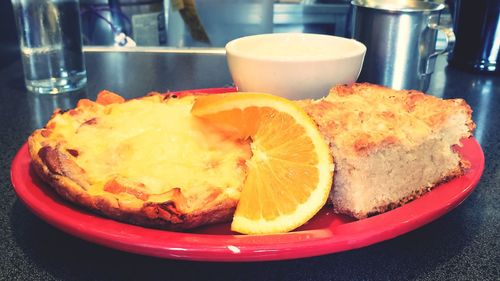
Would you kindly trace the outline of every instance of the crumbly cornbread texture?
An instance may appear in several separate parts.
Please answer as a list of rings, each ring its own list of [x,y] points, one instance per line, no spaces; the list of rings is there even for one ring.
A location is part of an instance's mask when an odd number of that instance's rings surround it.
[[[322,133],[328,142],[335,161],[336,168],[333,187],[330,196],[336,212],[349,215],[360,219],[392,209],[418,197],[437,185],[451,178],[462,174],[468,165],[454,150],[462,138],[470,137],[475,125],[471,118],[472,109],[461,99],[453,99],[445,100],[416,91],[408,90],[397,91],[380,86],[365,83],[333,87],[326,98],[319,100],[305,100],[299,102],[318,125]]]

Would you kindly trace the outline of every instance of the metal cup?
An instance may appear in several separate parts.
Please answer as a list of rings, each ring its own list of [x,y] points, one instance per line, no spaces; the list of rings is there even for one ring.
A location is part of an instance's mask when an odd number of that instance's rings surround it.
[[[445,5],[431,2],[413,1],[403,1],[395,2],[379,0],[353,0],[352,5],[352,32],[351,37],[365,44],[367,48],[364,64],[358,81],[378,84],[397,89],[414,89],[424,91],[428,89],[437,56],[452,49],[455,39],[451,28],[439,25],[440,17]],[[438,31],[444,32],[447,41],[446,48],[442,50],[435,50]]]

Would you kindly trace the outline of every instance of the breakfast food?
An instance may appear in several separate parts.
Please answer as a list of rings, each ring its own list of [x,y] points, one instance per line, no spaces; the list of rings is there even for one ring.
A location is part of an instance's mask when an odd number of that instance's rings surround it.
[[[331,188],[334,165],[328,146],[313,120],[297,105],[286,99],[266,94],[254,93],[232,93],[199,97],[193,108],[192,113],[206,121],[208,126],[216,126],[230,138],[235,138],[245,141],[251,139],[252,157],[246,163],[248,172],[231,226],[232,230],[247,234],[263,234],[285,232],[295,229],[306,222],[316,214],[326,202]]]
[[[115,219],[139,225],[181,230],[212,223],[230,221],[237,208],[231,229],[243,233],[273,233],[290,231],[308,221],[327,201],[333,174],[333,162],[327,145],[314,122],[299,106],[288,100],[266,94],[253,93],[203,96],[185,95],[181,97],[155,94],[143,98],[127,101],[115,94],[103,90],[96,101],[81,100],[75,109],[55,113],[45,128],[36,131],[29,137],[29,147],[35,171],[61,195],[68,200]]]
[[[213,95],[185,95],[181,96],[156,94],[128,101],[113,93],[104,91],[99,94],[96,102],[82,99],[74,110],[56,112],[45,127],[34,132],[28,142],[34,170],[64,198],[108,217],[138,225],[177,230],[184,230],[207,224],[232,221],[232,230],[249,235],[290,231],[308,221],[325,203],[329,194],[335,212],[361,219],[392,209],[418,197],[440,183],[463,173],[469,165],[454,150],[462,138],[470,137],[475,125],[471,119],[471,109],[462,99],[444,100],[415,91],[398,91],[371,84],[354,84],[334,87],[326,99],[291,101],[266,94],[252,93],[237,93]]]
[[[460,139],[470,137],[475,126],[471,118],[471,109],[462,99],[443,100],[417,91],[398,91],[371,84],[354,84],[334,87],[326,98],[317,101],[307,100],[299,102],[308,113],[315,120],[324,136],[330,144],[330,148],[335,160],[335,178],[330,197],[335,211],[360,219],[392,209],[420,196],[435,186],[451,178],[462,174],[468,166],[453,149],[460,144]]]
[[[191,95],[179,99],[175,96],[154,94],[143,98],[126,101],[118,95],[105,91],[100,93],[96,102],[81,100],[76,108],[65,112],[56,112],[44,129],[36,130],[30,137],[28,142],[34,170],[63,197],[77,204],[115,219],[130,223],[168,229],[189,229],[200,225],[231,220],[244,182],[247,168],[245,163],[251,156],[250,146],[248,142],[226,138],[211,130],[190,113],[195,98]]]

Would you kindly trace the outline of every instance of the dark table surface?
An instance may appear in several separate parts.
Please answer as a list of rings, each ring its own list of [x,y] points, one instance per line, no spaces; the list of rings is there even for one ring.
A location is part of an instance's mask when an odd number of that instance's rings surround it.
[[[78,98],[87,97],[94,99],[98,90],[105,89],[117,92],[129,98],[143,95],[147,92],[228,86],[231,82],[224,56],[220,54],[198,54],[122,52],[86,52],[89,85],[85,91],[70,95],[37,97],[25,91],[20,61],[0,67],[0,162],[0,280],[377,280],[500,280],[500,191],[500,77],[472,74],[446,67],[446,58],[440,57],[428,93],[445,98],[463,98],[472,106],[477,127],[475,137],[483,148],[486,160],[483,176],[475,191],[457,208],[435,221],[402,236],[361,249],[316,257],[284,261],[240,263],[200,262],[161,259],[122,252],[86,242],[60,231],[32,214],[15,195],[10,179],[10,168],[13,157],[32,131],[44,125],[55,107],[67,108],[73,106]]]

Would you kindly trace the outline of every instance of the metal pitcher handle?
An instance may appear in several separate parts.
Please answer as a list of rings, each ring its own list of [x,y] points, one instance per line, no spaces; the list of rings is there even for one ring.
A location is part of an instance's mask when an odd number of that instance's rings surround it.
[[[427,59],[426,65],[424,69],[423,75],[425,75],[432,74],[434,70],[435,62],[437,56],[453,50],[455,44],[456,38],[452,28],[448,26],[444,26],[434,23],[429,23],[428,28],[443,32],[445,35],[446,42],[446,46],[444,49],[438,50],[431,54]]]

